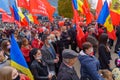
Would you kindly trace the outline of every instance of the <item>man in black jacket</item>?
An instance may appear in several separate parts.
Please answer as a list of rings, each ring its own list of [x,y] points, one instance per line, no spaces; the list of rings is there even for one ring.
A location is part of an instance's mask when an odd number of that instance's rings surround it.
[[[120,44],[120,26],[118,26],[116,30],[117,41],[115,47],[115,52],[116,54],[118,50],[119,52]]]
[[[63,26],[62,28],[62,32],[60,38],[61,42],[62,40],[63,49],[68,49],[69,47],[69,43],[70,45],[71,38],[69,34],[66,26]]]
[[[76,30],[71,26],[73,25],[70,25],[68,31],[68,33],[71,39],[70,41],[71,49],[77,52],[76,47],[77,49],[76,36],[77,35]]]

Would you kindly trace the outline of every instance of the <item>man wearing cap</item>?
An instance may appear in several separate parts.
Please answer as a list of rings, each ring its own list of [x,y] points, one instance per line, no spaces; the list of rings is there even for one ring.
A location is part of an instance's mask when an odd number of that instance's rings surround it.
[[[75,71],[73,66],[77,59],[78,55],[79,54],[75,52],[75,51],[67,49],[65,49],[62,54],[63,60],[64,61],[60,64],[62,65],[60,66],[58,75],[57,80],[79,80],[79,77],[77,75],[76,71]]]

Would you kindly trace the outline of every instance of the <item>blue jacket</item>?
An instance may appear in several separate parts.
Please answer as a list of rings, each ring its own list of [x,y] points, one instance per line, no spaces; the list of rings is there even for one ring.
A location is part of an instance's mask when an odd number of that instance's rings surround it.
[[[79,55],[79,60],[81,65],[80,73],[81,73],[81,78],[89,78],[90,80],[104,80],[99,73],[98,73],[99,67],[100,67],[99,61],[94,56],[89,56],[89,55]],[[84,79],[85,80],[85,79]],[[87,80],[87,79],[86,80]]]

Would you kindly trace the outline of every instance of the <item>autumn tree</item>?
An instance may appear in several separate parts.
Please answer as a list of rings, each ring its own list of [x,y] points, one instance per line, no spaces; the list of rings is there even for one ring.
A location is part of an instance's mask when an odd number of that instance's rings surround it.
[[[73,13],[72,4],[72,0],[58,0],[58,14],[61,16],[68,18],[73,18]]]

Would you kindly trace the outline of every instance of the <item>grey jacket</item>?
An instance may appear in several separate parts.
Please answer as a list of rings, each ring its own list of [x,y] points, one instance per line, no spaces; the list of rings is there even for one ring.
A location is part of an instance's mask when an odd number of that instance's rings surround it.
[[[51,53],[45,44],[44,44],[42,48],[41,49],[42,54],[43,58],[47,64],[49,68],[49,71],[55,71],[55,68],[54,59]],[[51,45],[53,44],[50,44],[50,48],[51,46],[54,52],[55,53],[56,53],[53,46]]]

